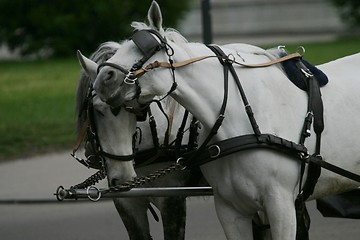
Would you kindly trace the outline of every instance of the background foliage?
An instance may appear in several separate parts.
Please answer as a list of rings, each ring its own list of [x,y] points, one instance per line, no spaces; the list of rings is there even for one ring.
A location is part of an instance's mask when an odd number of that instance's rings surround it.
[[[338,7],[340,14],[344,20],[348,22],[350,25],[355,26],[360,26],[360,0],[329,0],[337,7]]]
[[[5,160],[59,150],[65,150],[70,151],[75,140],[75,91],[80,69],[79,64],[75,57],[65,59],[57,59],[30,61],[0,61],[0,142],[0,161]],[[329,42],[286,44],[288,52],[295,52],[299,45],[303,45],[306,49],[305,59],[314,64],[319,64],[333,60],[337,58],[359,52],[360,37],[348,37]],[[266,47],[275,47],[271,45]]]
[[[80,49],[85,53],[89,53],[95,49],[102,42],[111,40],[118,41],[128,36],[132,30],[129,25],[132,20],[143,21],[152,0],[144,0],[140,1],[128,0],[78,0],[74,1],[70,0],[0,0],[0,44],[6,43],[11,49],[20,48],[22,55],[33,54],[37,54],[47,52],[53,52],[53,56],[66,56],[73,55],[76,50]],[[175,27],[177,22],[180,18],[190,6],[190,0],[173,1],[165,0],[157,0],[162,10],[164,21],[169,26]]]

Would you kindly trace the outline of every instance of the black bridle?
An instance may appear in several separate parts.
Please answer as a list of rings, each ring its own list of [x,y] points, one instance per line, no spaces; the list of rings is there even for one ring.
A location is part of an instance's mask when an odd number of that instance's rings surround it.
[[[129,70],[115,63],[109,62],[104,62],[98,65],[97,73],[99,73],[102,67],[106,66],[114,68],[125,74],[125,78],[121,84],[136,85],[137,93],[134,97],[134,99],[138,99],[141,93],[141,89],[138,80],[139,77],[135,72],[143,68],[144,65],[153,55],[162,50],[165,50],[168,57],[169,63],[171,65],[173,64],[173,60],[170,58],[173,56],[174,52],[171,46],[167,42],[166,38],[161,35],[158,31],[151,29],[142,30],[136,31],[130,39],[134,42],[143,55],[143,57],[132,66]],[[175,81],[175,76],[174,72],[175,68],[171,67],[171,71],[172,69],[173,84],[171,88],[165,97],[175,90],[177,85]]]
[[[86,139],[84,139],[85,143],[85,154],[87,158],[86,160],[80,159],[75,157],[75,153],[73,153],[74,157],[81,163],[86,166],[97,169],[105,169],[104,158],[105,157],[116,160],[123,161],[130,161],[134,160],[135,154],[123,155],[117,155],[106,152],[103,149],[99,137],[98,130],[96,124],[95,113],[93,101],[95,95],[91,86],[88,91],[88,95],[83,104],[83,106],[80,114],[86,114],[87,122],[88,124],[86,132]],[[119,112],[115,113],[117,114],[112,113],[115,115],[119,114]]]

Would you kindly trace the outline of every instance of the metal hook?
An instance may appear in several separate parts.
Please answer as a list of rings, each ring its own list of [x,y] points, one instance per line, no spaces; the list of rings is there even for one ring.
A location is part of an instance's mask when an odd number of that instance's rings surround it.
[[[300,54],[301,56],[305,56],[304,55],[306,51],[304,47],[302,46],[300,46],[298,47],[296,52]]]

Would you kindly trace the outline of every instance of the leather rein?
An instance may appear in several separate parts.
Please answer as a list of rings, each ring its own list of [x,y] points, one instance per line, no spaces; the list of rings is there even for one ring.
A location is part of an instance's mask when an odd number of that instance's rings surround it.
[[[192,58],[184,61],[174,63],[154,61],[155,62],[150,63],[144,67],[137,69],[132,68],[130,71],[121,66],[117,64],[109,62],[106,62],[99,64],[98,71],[99,73],[99,69],[104,66],[109,66],[114,68],[123,72],[126,76],[123,82],[129,84],[134,84],[138,79],[146,73],[157,68],[162,68],[175,69],[183,67],[201,61],[212,58],[216,58],[220,60],[225,60],[232,64],[234,64],[245,67],[250,68],[255,68],[268,67],[288,60],[298,58],[303,56],[296,52],[274,60],[268,62],[256,64],[247,64],[239,62],[231,58],[232,54],[227,56],[225,55],[220,56],[214,55],[204,56]]]

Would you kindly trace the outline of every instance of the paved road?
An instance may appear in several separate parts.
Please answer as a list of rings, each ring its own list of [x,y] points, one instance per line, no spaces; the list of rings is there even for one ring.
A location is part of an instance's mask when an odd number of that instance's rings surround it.
[[[113,206],[111,201],[104,201],[96,203],[86,202],[79,203],[67,201],[62,203],[34,204],[0,204],[0,239],[5,240],[61,240],[67,240],[124,239],[128,239],[126,232],[118,215]],[[0,201],[4,199],[54,199],[53,193],[58,185],[70,186],[80,182],[93,172],[81,166],[72,160],[68,153],[56,153],[28,159],[21,159],[14,161],[0,164]],[[186,236],[186,240],[207,240],[211,239],[226,240],[215,214],[212,197],[194,197],[187,200],[188,210]],[[310,234],[310,239],[324,239],[331,240],[344,239],[351,240],[359,239],[360,229],[359,220],[324,218],[316,210],[314,202],[309,202],[309,207],[312,223]],[[152,236],[156,239],[162,239],[161,224],[151,220]]]

